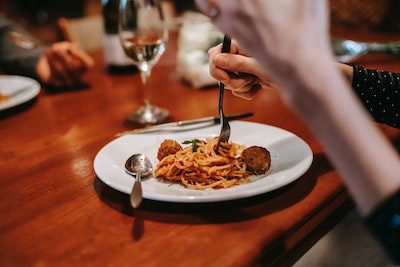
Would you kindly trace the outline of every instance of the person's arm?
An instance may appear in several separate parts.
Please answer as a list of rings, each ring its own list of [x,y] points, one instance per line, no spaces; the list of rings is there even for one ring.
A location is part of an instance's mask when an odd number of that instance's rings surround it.
[[[6,19],[0,14],[0,68],[8,73],[23,75],[35,78],[38,78],[36,71],[36,66],[42,54],[44,49],[40,42],[31,36],[25,31],[8,20]],[[36,43],[36,47],[30,49],[26,49],[19,46],[15,44],[9,36],[9,32],[17,32],[26,36],[31,40]]]
[[[249,54],[258,60],[260,64],[280,86],[286,100],[294,107],[310,126],[316,135],[326,148],[329,155],[338,169],[364,215],[368,214],[380,203],[400,188],[400,159],[387,140],[371,122],[368,115],[349,87],[343,76],[336,66],[329,44],[327,6],[326,1],[297,0],[277,1],[225,1],[221,0],[207,1],[198,0],[199,7],[206,13],[216,8],[220,11],[214,19],[215,24],[236,39]]]
[[[353,78],[353,67],[349,65],[337,62],[336,65],[339,69],[347,80],[351,83]]]
[[[15,74],[32,77],[38,80],[44,84],[51,87],[61,87],[70,86],[79,81],[85,72],[94,65],[93,59],[86,53],[80,49],[75,43],[67,42],[58,42],[46,47],[42,46],[41,43],[22,29],[18,27],[0,15],[0,68],[4,71],[11,74]],[[22,35],[36,44],[35,48],[27,49],[22,47],[14,42],[9,36],[12,31]]]
[[[388,199],[393,199],[393,195],[400,190],[400,159],[394,149],[378,129],[372,124],[368,115],[335,64],[329,45],[327,1],[297,0],[274,1],[264,0],[235,1],[215,0],[196,0],[203,13],[211,14],[217,26],[237,40],[242,47],[268,72],[271,78],[279,84],[285,98],[308,124],[326,149],[327,153],[342,176],[344,181],[362,213],[365,216],[371,215],[381,203]],[[400,239],[394,241],[398,246]],[[387,245],[389,240],[382,239]]]
[[[346,184],[363,214],[367,215],[380,203],[400,189],[400,160],[394,149],[385,138],[371,122],[368,115],[339,72],[331,59],[327,58],[322,61],[324,68],[312,68],[313,76],[309,78],[301,73],[290,86],[295,90],[301,90],[302,93],[291,95],[291,104],[308,123],[320,141],[324,144],[331,159],[342,175]],[[324,89],[320,90],[322,85]]]

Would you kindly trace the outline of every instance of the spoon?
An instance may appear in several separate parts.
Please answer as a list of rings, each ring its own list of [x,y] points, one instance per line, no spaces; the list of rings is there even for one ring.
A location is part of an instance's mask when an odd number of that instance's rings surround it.
[[[400,55],[400,42],[375,43],[363,42],[359,42],[351,40],[333,39],[332,42],[332,48],[337,60],[343,63],[349,63],[354,61],[370,52],[387,53],[396,55]]]
[[[135,154],[129,157],[125,163],[125,168],[126,172],[136,178],[131,192],[130,199],[131,204],[133,208],[138,208],[142,201],[143,196],[142,195],[141,177],[147,177],[152,173],[153,169],[152,165],[149,159],[145,156],[141,154]]]

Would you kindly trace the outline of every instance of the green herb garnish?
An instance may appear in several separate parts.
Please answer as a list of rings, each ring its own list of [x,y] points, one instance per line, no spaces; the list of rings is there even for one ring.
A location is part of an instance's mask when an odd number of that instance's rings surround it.
[[[187,140],[182,143],[183,144],[192,144],[192,152],[196,152],[199,147],[197,143],[201,141],[197,139],[192,139],[194,140]]]

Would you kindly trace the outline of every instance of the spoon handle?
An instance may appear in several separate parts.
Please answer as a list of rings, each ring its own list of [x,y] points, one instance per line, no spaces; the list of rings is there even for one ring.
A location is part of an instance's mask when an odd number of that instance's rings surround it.
[[[392,54],[396,55],[400,55],[400,42],[388,42],[386,43],[367,43],[367,48],[368,46],[369,51],[376,52],[380,52]]]
[[[139,207],[142,201],[142,189],[141,182],[139,181],[135,181],[130,197],[130,202],[133,208],[135,208],[135,209]]]
[[[131,204],[134,209],[135,207],[135,209],[139,207],[142,201],[142,193],[141,178],[141,174],[139,171],[136,175],[136,179],[131,192],[130,199]]]
[[[136,174],[136,180],[134,181],[138,182],[141,182],[141,173],[139,172],[137,173]]]

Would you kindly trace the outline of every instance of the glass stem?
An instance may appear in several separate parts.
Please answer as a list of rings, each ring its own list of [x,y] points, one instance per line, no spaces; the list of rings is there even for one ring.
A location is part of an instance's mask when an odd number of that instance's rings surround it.
[[[145,86],[148,85],[151,73],[151,70],[149,69],[145,70],[142,70],[141,73],[141,77],[142,81]]]
[[[143,98],[144,104],[146,108],[150,108],[151,105],[149,101],[146,96],[146,92],[145,87],[148,85],[151,73],[151,69],[149,68],[144,69],[146,70],[141,70],[141,77],[143,85]]]

